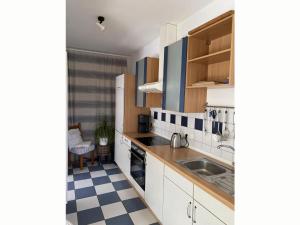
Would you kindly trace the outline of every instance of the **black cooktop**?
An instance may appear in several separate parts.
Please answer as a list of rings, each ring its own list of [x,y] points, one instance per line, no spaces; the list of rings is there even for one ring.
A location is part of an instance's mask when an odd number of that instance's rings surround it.
[[[169,145],[170,143],[170,141],[169,140],[164,138],[160,136],[154,136],[150,137],[147,137],[135,138],[143,144],[147,146],[164,145]]]

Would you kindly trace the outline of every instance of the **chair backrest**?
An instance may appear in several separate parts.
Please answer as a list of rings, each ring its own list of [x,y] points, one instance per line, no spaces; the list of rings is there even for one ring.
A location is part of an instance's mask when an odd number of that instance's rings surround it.
[[[74,124],[69,126],[68,129],[68,130],[72,129],[76,129],[77,127],[81,132],[81,125],[79,122],[78,124]]]
[[[79,122],[78,124],[74,124],[69,126],[68,129],[69,130],[73,129],[77,129],[78,128],[81,134],[81,125]],[[69,149],[69,148],[68,147],[68,149]]]

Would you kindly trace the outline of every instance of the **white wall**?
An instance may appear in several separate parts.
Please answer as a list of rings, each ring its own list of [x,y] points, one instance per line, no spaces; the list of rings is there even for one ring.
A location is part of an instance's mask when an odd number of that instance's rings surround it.
[[[189,31],[228,11],[234,9],[234,0],[215,0],[204,8],[198,11],[192,15],[181,22],[177,24],[177,40],[187,35]],[[225,105],[234,106],[234,88],[227,88],[225,89],[212,89],[208,90],[207,95],[207,101],[209,105]],[[140,59],[147,56],[152,56],[158,57],[159,53],[160,39],[158,36],[157,38],[145,46],[132,56],[132,68],[131,72],[135,74],[135,62]]]
[[[160,38],[158,37],[151,42],[139,50],[134,54],[132,56],[130,60],[131,60],[131,73],[134,74],[135,74],[136,65],[135,67],[136,61],[137,61],[143,58],[148,56],[149,57],[159,57],[159,56]]]

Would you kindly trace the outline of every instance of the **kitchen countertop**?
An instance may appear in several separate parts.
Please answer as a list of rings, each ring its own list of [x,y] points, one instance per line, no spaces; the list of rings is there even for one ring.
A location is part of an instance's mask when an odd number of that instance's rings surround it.
[[[234,210],[234,198],[228,194],[224,192],[219,189],[214,185],[195,175],[191,172],[178,164],[176,161],[179,160],[193,159],[198,158],[205,157],[222,165],[230,169],[234,169],[233,167],[226,164],[208,156],[188,148],[180,148],[174,149],[167,145],[147,146],[135,139],[140,137],[157,136],[156,134],[152,133],[123,133],[128,138],[135,144],[143,149],[176,171],[196,185],[198,186],[207,192],[230,208]]]

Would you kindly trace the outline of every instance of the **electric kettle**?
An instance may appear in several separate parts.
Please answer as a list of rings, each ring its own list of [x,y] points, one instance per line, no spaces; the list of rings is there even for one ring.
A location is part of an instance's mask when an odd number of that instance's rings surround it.
[[[189,144],[187,138],[188,135],[187,134],[183,137],[178,133],[173,133],[171,137],[171,139],[170,144],[172,148],[188,147]]]

